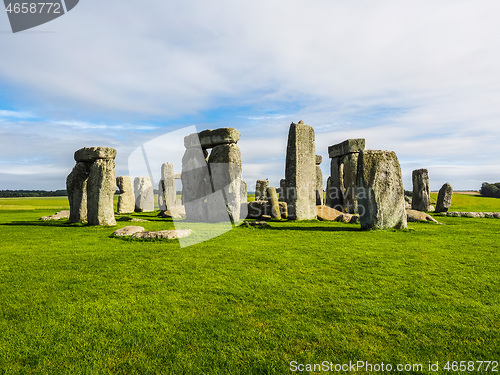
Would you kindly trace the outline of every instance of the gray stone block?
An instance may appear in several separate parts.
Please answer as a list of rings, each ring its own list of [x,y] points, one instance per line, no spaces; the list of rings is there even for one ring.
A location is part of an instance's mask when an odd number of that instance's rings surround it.
[[[358,153],[365,149],[365,139],[361,138],[359,139],[349,139],[345,141],[338,144],[334,145],[328,147],[329,157],[332,158],[337,157],[351,153]]]

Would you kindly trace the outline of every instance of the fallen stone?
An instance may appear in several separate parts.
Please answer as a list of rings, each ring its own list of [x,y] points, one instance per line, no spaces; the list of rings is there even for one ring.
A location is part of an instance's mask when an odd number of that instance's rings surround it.
[[[41,217],[40,220],[46,221],[55,220],[65,219],[69,219],[70,215],[70,211],[68,210],[62,210],[64,211],[60,211],[53,215]]]
[[[441,188],[439,191],[437,201],[436,208],[435,212],[439,213],[442,212],[447,212],[451,206],[451,202],[453,193],[453,189],[450,183],[445,183]]]
[[[348,223],[353,224],[358,222],[359,220],[359,216],[346,213],[343,213],[337,217],[334,221]]]
[[[265,221],[260,221],[250,222],[246,221],[242,223],[242,226],[249,227],[269,227],[269,224]]]
[[[160,212],[159,216],[165,218],[181,219],[186,217],[186,213],[185,208],[184,206],[176,206],[168,210]]]
[[[133,234],[132,238],[149,239],[172,239],[183,238],[188,236],[192,233],[191,229],[181,229],[179,230],[173,230],[151,231],[146,231],[140,232]]]
[[[131,236],[139,232],[143,232],[145,230],[143,227],[137,226],[127,226],[117,230],[113,233],[113,236]]]
[[[335,209],[327,206],[325,205],[318,205],[320,206],[316,206],[316,212],[317,218],[318,220],[327,221],[332,221],[336,220],[339,216],[343,214],[342,212]]]
[[[99,159],[111,160],[115,160],[117,154],[116,149],[108,147],[85,147],[78,150],[74,153],[74,157],[75,161],[80,162],[93,162]]]
[[[365,149],[365,139],[349,139],[341,143],[334,145],[328,147],[329,157],[333,158],[345,155],[351,153],[359,153]]]
[[[423,222],[428,221],[436,223],[438,223],[438,221],[428,214],[424,212],[411,209],[406,209],[407,219],[408,222]]]

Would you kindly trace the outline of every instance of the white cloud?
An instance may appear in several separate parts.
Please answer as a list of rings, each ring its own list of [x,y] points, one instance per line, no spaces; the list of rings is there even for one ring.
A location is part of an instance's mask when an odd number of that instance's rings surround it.
[[[500,106],[500,51],[497,47],[499,2],[494,0],[475,2],[456,0],[405,2],[395,1],[286,0],[242,2],[189,0],[181,2],[152,1],[143,6],[129,0],[115,3],[82,2],[68,14],[36,29],[55,33],[23,33],[1,36],[0,47],[5,58],[0,60],[0,82],[7,82],[17,91],[12,100],[21,111],[0,110],[0,160],[16,165],[18,161],[41,156],[48,163],[71,164],[71,153],[82,146],[101,144],[119,148],[117,164],[121,174],[126,168],[128,155],[135,148],[164,132],[150,119],[172,121],[222,108],[249,108],[209,126],[234,126],[242,132],[241,144],[245,173],[250,180],[268,176],[278,182],[284,172],[284,154],[288,124],[301,119],[316,128],[318,154],[324,155],[323,172],[327,175],[326,147],[347,138],[365,137],[369,148],[391,149],[397,152],[402,164],[406,182],[412,167],[429,167],[437,182],[450,178],[457,186],[474,188],[483,180],[500,180],[499,171],[492,163],[500,140]],[[456,165],[450,173],[443,165]]]

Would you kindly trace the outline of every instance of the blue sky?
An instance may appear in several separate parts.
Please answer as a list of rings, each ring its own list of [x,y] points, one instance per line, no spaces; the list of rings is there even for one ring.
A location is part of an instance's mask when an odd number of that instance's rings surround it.
[[[478,189],[483,181],[500,182],[500,167],[497,157],[500,140],[500,35],[498,21],[500,3],[495,0],[478,2],[455,0],[406,2],[396,1],[277,0],[273,1],[149,1],[147,5],[127,0],[99,3],[83,0],[69,13],[40,27],[12,35],[6,13],[0,14],[0,189],[62,189],[74,163],[73,151],[85,146],[109,146],[117,148],[117,174],[128,174],[128,160],[132,152],[146,142],[173,131],[195,125],[199,129],[233,126],[240,131],[244,178],[252,189],[256,179],[267,178],[276,186],[283,177],[287,133],[290,123],[302,120],[315,128],[317,154],[322,155],[324,178],[330,173],[326,147],[349,138],[366,137],[367,148],[396,151],[402,167],[405,189],[411,189],[411,170],[428,167],[432,190],[449,181],[456,189]],[[166,138],[165,151],[177,150],[179,140]]]

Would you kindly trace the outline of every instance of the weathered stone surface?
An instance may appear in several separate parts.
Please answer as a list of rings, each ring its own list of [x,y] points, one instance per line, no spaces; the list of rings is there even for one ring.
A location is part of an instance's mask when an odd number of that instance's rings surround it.
[[[347,223],[353,224],[358,222],[359,220],[359,216],[346,213],[342,213],[342,214],[338,216],[334,221]]]
[[[500,212],[443,212],[442,215],[453,217],[459,217],[478,218],[500,218]]]
[[[429,178],[428,171],[427,169],[419,169],[412,172],[413,189],[412,200],[412,209],[420,211],[429,211],[430,203]]]
[[[359,153],[351,153],[341,157],[340,160],[343,172],[341,176],[341,181],[340,183],[343,196],[343,202],[344,212],[354,214],[358,212],[357,191],[357,174]]]
[[[113,199],[116,192],[115,161],[111,159],[97,159],[91,166],[87,186],[87,220],[90,225],[96,225],[111,226],[116,225],[114,214],[114,206]]]
[[[208,216],[207,197],[213,193],[209,170],[204,151],[199,147],[197,148],[188,148],[183,155],[181,181],[182,179],[182,201],[186,211],[186,219],[190,221],[199,221],[204,222],[208,221]]]
[[[136,177],[134,180],[135,207],[135,212],[149,212],[154,211],[154,192],[151,178],[147,177]]]
[[[73,223],[82,223],[87,222],[87,185],[92,163],[81,162],[77,162],[71,173],[68,176],[66,182],[67,193],[70,207],[70,216],[69,221]]]
[[[136,233],[145,231],[146,230],[142,227],[138,226],[127,226],[117,230],[113,233],[113,236],[131,236]]]
[[[300,121],[298,124],[292,123],[289,131],[286,158],[285,181],[286,179],[286,193],[289,217],[294,220],[308,220],[316,218],[316,179],[315,156],[315,140],[314,129]]]
[[[205,149],[208,148],[212,148],[219,145],[226,144],[233,144],[237,143],[240,138],[241,134],[236,129],[232,128],[221,128],[213,130],[211,129],[205,130],[199,133],[194,133],[185,137],[184,140],[184,144],[186,148],[194,148],[200,146]]]
[[[80,149],[75,152],[74,157],[75,161],[80,162],[93,162],[99,159],[114,160],[117,154],[116,149],[108,147],[85,147]]]
[[[410,209],[406,209],[407,219],[408,222],[412,222],[427,221],[438,223],[438,221],[428,214],[424,212],[419,211]]]
[[[381,229],[390,228],[403,229],[407,227],[403,185],[400,166],[397,156],[394,152],[384,151],[368,150],[360,153],[358,165],[358,181],[357,186],[360,220],[362,229]]]
[[[365,149],[365,139],[349,139],[341,143],[334,145],[328,147],[329,157],[333,158],[345,155],[351,153],[359,153]]]
[[[320,155],[316,155],[315,157],[315,161],[316,165],[320,165],[322,162],[322,156]]]
[[[316,205],[323,205],[324,196],[323,185],[323,177],[321,167],[318,165],[316,165]]]
[[[285,202],[279,202],[280,214],[282,219],[286,219],[288,218],[288,214],[287,203]]]
[[[240,196],[241,194],[240,201],[240,205],[241,203],[240,210],[240,220],[242,220],[246,218],[248,213],[248,191],[247,184],[245,181],[241,180],[240,191]]]
[[[281,202],[286,202],[286,180],[284,179],[280,179],[280,183],[279,200]]]
[[[241,201],[241,154],[240,147],[233,143],[231,144],[224,144],[215,146],[210,153],[209,162],[209,168],[214,192],[218,191],[222,191],[224,196],[228,212],[232,221],[238,221],[240,217]]]
[[[443,212],[447,212],[451,206],[451,202],[453,193],[453,189],[450,183],[445,183],[441,188],[439,191],[437,201],[435,212],[438,213]]]
[[[161,211],[164,211],[174,207],[176,204],[176,189],[175,178],[174,165],[169,162],[162,164],[161,171],[161,178],[159,184],[158,204]]]
[[[275,187],[268,187],[266,192],[267,194],[267,199],[271,209],[271,217],[277,219],[277,220],[281,220],[281,212],[280,210],[278,198]]]
[[[178,230],[173,230],[151,231],[146,231],[140,232],[133,234],[132,238],[149,239],[172,239],[183,238],[188,236],[192,233],[191,229],[180,229]]]
[[[119,214],[132,213],[135,209],[135,202],[134,189],[132,181],[130,176],[117,176],[116,183],[120,193],[118,197],[117,212]]]
[[[318,220],[327,221],[334,221],[338,216],[342,215],[342,212],[335,209],[327,206],[325,205],[320,205],[316,206],[316,212]]]
[[[339,156],[331,159],[330,178],[329,177],[330,185],[326,192],[328,204],[326,205],[340,211],[344,211],[343,192],[342,188],[343,186],[343,165],[341,165]]]
[[[248,213],[247,218],[256,219],[260,218],[264,215],[271,216],[271,207],[267,201],[261,201],[254,201],[248,202]]]
[[[65,219],[69,219],[70,215],[70,211],[68,210],[62,210],[64,211],[60,211],[53,215],[41,217],[40,220],[47,221]]]
[[[158,216],[166,218],[180,219],[186,217],[186,213],[185,208],[184,206],[176,206],[164,211],[162,211]]]
[[[258,201],[262,200],[266,200],[266,193],[267,189],[269,186],[269,182],[266,178],[266,180],[258,180],[256,181],[255,200]]]

